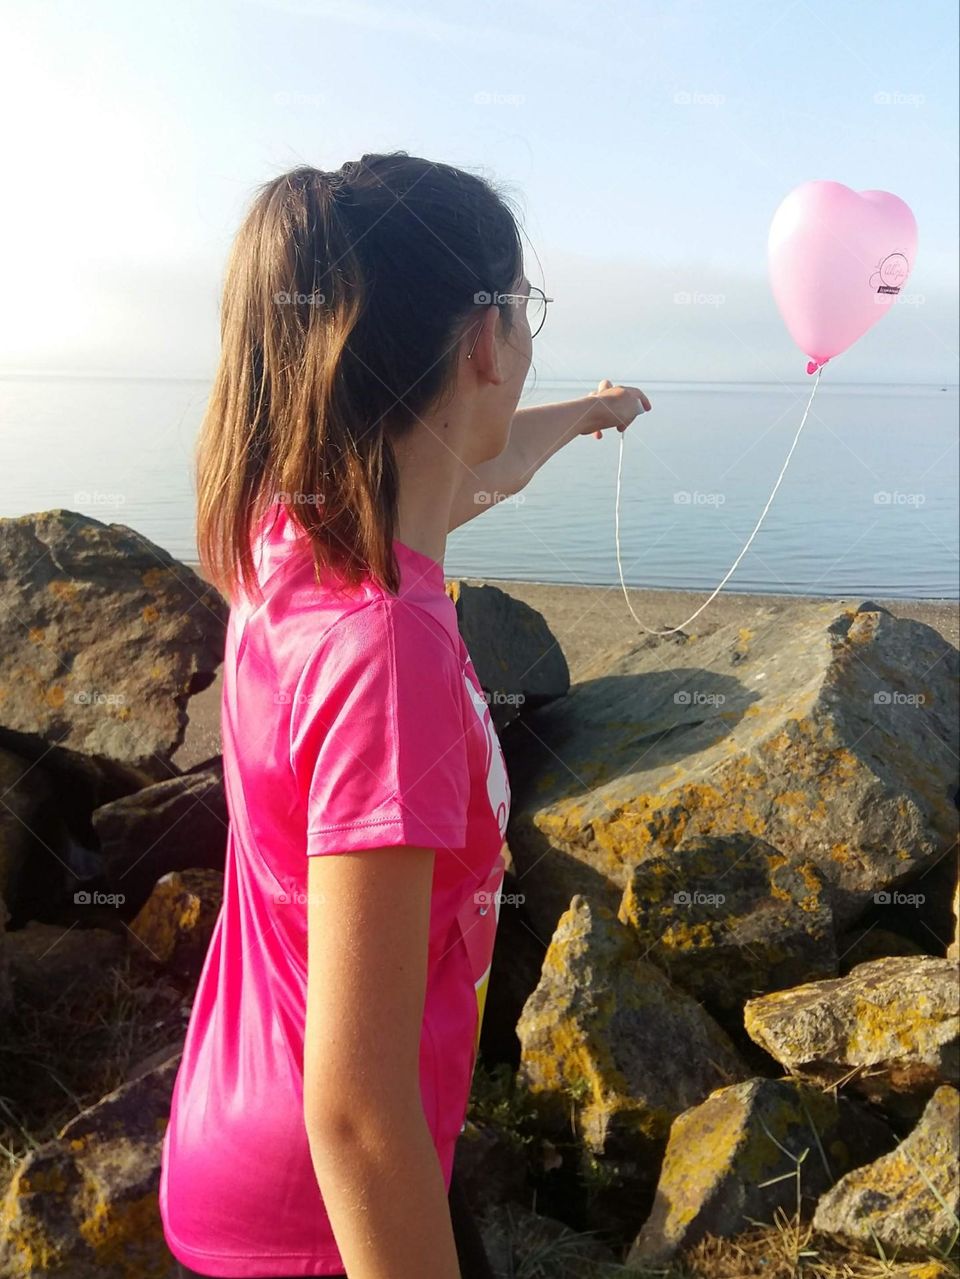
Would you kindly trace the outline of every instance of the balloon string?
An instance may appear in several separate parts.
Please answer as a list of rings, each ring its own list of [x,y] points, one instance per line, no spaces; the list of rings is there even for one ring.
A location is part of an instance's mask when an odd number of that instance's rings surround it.
[[[639,626],[650,634],[667,635],[680,631],[698,616],[717,595],[732,575],[752,543],[776,495],[804,426],[818,388],[823,366],[817,369],[815,382],[803,416],[771,494],[754,528],[739,555],[715,590],[693,614],[678,626],[662,630],[656,630],[645,625],[637,616],[630,602],[623,576],[620,543],[620,503],[625,432],[620,432],[615,515],[616,546],[617,562],[621,586],[629,611]]]

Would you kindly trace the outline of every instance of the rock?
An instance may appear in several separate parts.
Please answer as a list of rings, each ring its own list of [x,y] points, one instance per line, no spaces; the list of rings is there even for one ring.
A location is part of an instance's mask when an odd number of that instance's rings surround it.
[[[516,1027],[525,1003],[538,984],[549,939],[539,937],[526,913],[525,896],[515,875],[508,867],[502,889],[501,904],[490,978],[490,994],[486,1002],[481,1032],[480,1051],[486,1061],[508,1062],[515,1068],[519,1061],[519,1044]]]
[[[727,1036],[697,1002],[672,985],[655,966],[644,961],[635,936],[606,909],[576,895],[559,923],[544,961],[540,983],[526,1004],[516,1030],[521,1043],[520,1079],[538,1099],[548,1118],[551,1111],[559,1120],[574,1110],[578,1131],[588,1150],[597,1155],[651,1160],[665,1142],[672,1120],[718,1087],[749,1074]]]
[[[11,975],[17,1006],[21,1008],[47,1008],[74,986],[79,986],[85,995],[92,995],[97,988],[109,986],[114,981],[113,968],[125,952],[124,938],[118,933],[99,928],[85,929],[77,927],[70,929],[36,922],[32,922],[23,928],[8,934],[7,940]]]
[[[0,812],[0,892],[4,893],[11,915],[11,928],[19,928],[31,919],[63,925],[92,922],[93,912],[87,907],[79,918],[74,906],[75,892],[96,887],[103,866],[89,815],[93,809],[143,787],[150,780],[142,770],[100,757],[88,756],[44,741],[40,736],[0,728],[0,791],[5,797]]]
[[[2,895],[0,895],[0,1026],[13,1010],[13,1003],[12,986],[9,970],[9,949],[7,940],[6,925],[10,917]]]
[[[228,606],[216,590],[165,551],[123,524],[106,524],[79,513],[58,509],[0,521],[0,719],[5,725],[87,753],[136,764],[158,781],[170,775],[169,759],[183,739],[189,697],[212,682],[223,655]]]
[[[909,938],[875,925],[867,928],[858,927],[843,934],[837,939],[837,949],[839,957],[839,975],[844,976],[860,964],[881,958],[927,954],[920,945]]]
[[[947,957],[954,961],[960,961],[960,879],[958,879],[953,895],[954,935],[952,942],[948,946]]]
[[[678,1117],[673,1123],[652,1210],[627,1256],[626,1265],[660,1265],[709,1234],[721,1238],[736,1236],[756,1221],[773,1222],[778,1207],[792,1214],[797,1206],[796,1161],[800,1160],[801,1208],[805,1209],[846,1170],[889,1149],[893,1138],[884,1124],[848,1101],[792,1080],[753,1079],[714,1091],[705,1101]]]
[[[509,1202],[522,1203],[527,1196],[527,1170],[524,1155],[505,1133],[491,1126],[467,1120],[456,1146],[454,1171],[471,1210],[478,1215],[492,1206]]]
[[[609,665],[606,673],[579,683],[563,698],[513,723],[503,741],[514,793],[508,839],[539,931],[549,932],[574,893],[583,892],[615,911],[633,868],[653,852],[669,851],[696,835],[761,838],[793,862],[813,861],[826,879],[837,929],[850,928],[875,893],[907,881],[937,861],[956,838],[958,813],[952,797],[957,749],[958,653],[933,628],[880,611],[857,612],[831,601],[760,610],[754,629],[723,626],[706,636],[635,647]]]
[[[149,899],[129,926],[131,944],[138,957],[184,976],[198,978],[222,904],[223,874],[206,868],[167,873],[159,879]]]
[[[182,1054],[185,1035],[181,1035],[136,1062],[128,1071],[124,1083],[131,1083],[148,1073],[176,1058],[175,1071],[179,1064]]]
[[[794,1075],[834,1086],[842,1080],[877,1104],[884,1104],[893,1093],[916,1094],[924,1101],[940,1083],[957,1083],[960,1066],[960,987],[956,965],[949,960],[926,956],[894,956],[859,965],[843,978],[815,982],[749,1000],[744,1009],[744,1025],[752,1038]]]
[[[872,1163],[852,1170],[820,1199],[813,1221],[814,1228],[876,1255],[876,1240],[888,1255],[895,1250],[899,1255],[914,1257],[946,1252],[956,1241],[960,1206],[960,1141],[960,1112],[957,1089],[944,1085],[935,1091],[914,1130],[893,1150]]]
[[[172,1262],[164,1238],[158,1200],[161,1150],[178,1062],[177,1057],[116,1090],[69,1122],[55,1139],[32,1151],[17,1167],[0,1211],[0,1272],[8,1279],[33,1279],[40,1276],[61,1276],[65,1279],[168,1279]]]
[[[500,730],[521,713],[566,695],[570,685],[568,666],[562,650],[541,614],[525,603],[490,585],[474,585],[457,580],[446,583],[447,593],[455,603],[459,628],[481,686],[486,696],[495,727]]]
[[[494,1272],[499,1277],[528,1275],[533,1276],[550,1275],[552,1279],[610,1279],[615,1256],[603,1243],[587,1234],[578,1234],[561,1222],[538,1214],[518,1205],[497,1206],[483,1214],[481,1229],[484,1246]]]
[[[170,871],[204,868],[224,872],[228,821],[221,756],[189,771],[96,808],[91,819],[100,845],[105,882],[112,891],[122,891],[136,912],[145,904],[157,880]]]
[[[720,1018],[735,1012],[738,1023],[743,1000],[765,991],[779,989],[818,977],[837,976],[837,963],[832,918],[823,877],[812,862],[793,862],[757,836],[744,835],[728,837],[693,837],[669,852],[653,845],[646,859],[632,868],[618,915],[637,934],[646,958],[657,965],[676,984]]]

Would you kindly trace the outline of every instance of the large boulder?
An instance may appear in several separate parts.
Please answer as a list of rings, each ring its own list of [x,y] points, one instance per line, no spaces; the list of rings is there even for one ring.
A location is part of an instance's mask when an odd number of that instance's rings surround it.
[[[673,982],[700,1001],[722,1022],[734,1017],[739,1025],[743,1001],[764,991],[779,989],[815,978],[837,976],[837,959],[833,922],[823,875],[812,861],[792,861],[757,836],[743,835],[724,837],[694,836],[669,852],[652,845],[649,856],[632,868],[618,916],[636,932],[647,958],[663,970]]]
[[[935,1091],[914,1130],[891,1152],[869,1164],[852,1170],[821,1198],[813,1220],[814,1228],[875,1255],[877,1241],[886,1253],[896,1252],[904,1257],[943,1254],[956,1242],[960,1209],[960,1092],[946,1084]]]
[[[569,672],[563,651],[541,614],[525,603],[490,585],[475,585],[454,579],[446,584],[447,593],[456,605],[458,625],[482,689],[486,695],[494,724],[498,731],[522,713],[567,694],[570,685]]]
[[[751,999],[744,1007],[744,1023],[748,1034],[792,1074],[832,1087],[842,1081],[880,1105],[897,1093],[917,1095],[924,1102],[941,1083],[960,1083],[960,980],[955,961],[927,956],[890,956],[858,965],[846,977],[814,982]]]
[[[183,773],[97,807],[90,818],[98,841],[105,885],[111,890],[122,892],[135,911],[143,907],[158,879],[170,872],[197,868],[224,871],[228,821],[221,756]]]
[[[158,1196],[162,1144],[179,1057],[175,1057],[117,1089],[65,1125],[56,1138],[33,1150],[17,1167],[0,1210],[0,1273],[7,1279],[38,1279],[42,1275],[69,1279],[168,1279],[174,1269],[163,1233]]]
[[[0,888],[11,914],[11,928],[15,929],[32,919],[68,926],[75,919],[85,925],[95,922],[89,906],[77,914],[74,895],[97,885],[103,866],[90,815],[94,809],[142,787],[149,780],[141,769],[49,744],[36,735],[0,728],[0,792],[5,798],[0,810]]]
[[[157,780],[171,775],[170,758],[184,737],[189,697],[212,682],[223,655],[228,606],[218,592],[162,548],[122,524],[108,524],[75,512],[57,509],[0,521],[0,723],[83,752],[135,764]]]
[[[738,1235],[756,1221],[772,1223],[778,1208],[794,1212],[798,1201],[805,1218],[821,1193],[850,1168],[890,1149],[894,1137],[880,1119],[859,1110],[849,1101],[792,1080],[753,1079],[715,1091],[699,1105],[682,1114],[673,1124],[652,1210],[627,1256],[628,1265],[659,1265],[709,1234],[722,1238]]]
[[[77,986],[91,1006],[98,992],[109,989],[116,981],[115,966],[126,950],[125,938],[118,932],[100,928],[64,928],[56,925],[33,922],[7,935],[11,979],[17,1008],[48,1009]]]
[[[613,1158],[655,1159],[676,1116],[703,1100],[713,1089],[750,1075],[729,1039],[698,1002],[675,987],[655,966],[645,961],[635,935],[604,908],[576,895],[559,922],[544,961],[540,983],[526,1004],[516,1030],[521,1043],[520,1079],[539,1102],[548,1118],[575,1115],[578,1135],[592,1154]]]
[[[958,815],[954,799],[958,728],[958,653],[935,629],[866,603],[859,611],[831,601],[759,608],[754,627],[724,626],[704,636],[639,643],[572,688],[569,695],[519,720],[504,738],[514,793],[508,838],[538,928],[548,933],[574,893],[583,892],[615,910],[634,866],[652,854],[668,854],[693,836],[758,837],[795,863],[812,861],[822,873],[838,930],[851,926],[877,893],[927,871],[956,840]]]

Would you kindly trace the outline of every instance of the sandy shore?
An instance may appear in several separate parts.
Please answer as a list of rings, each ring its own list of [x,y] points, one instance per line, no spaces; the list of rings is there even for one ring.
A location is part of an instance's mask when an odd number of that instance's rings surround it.
[[[566,655],[572,681],[603,652],[614,652],[644,636],[631,616],[619,585],[590,587],[484,579],[541,612]],[[703,636],[728,623],[748,625],[760,609],[788,607],[802,602],[823,603],[825,598],[730,593],[723,591],[687,629],[687,633]],[[185,769],[220,752],[219,719],[221,681],[219,676],[213,685],[190,701],[190,722],[185,740],[174,761]],[[629,600],[636,614],[652,629],[665,629],[679,625],[699,607],[710,592],[630,589]],[[894,600],[862,595],[835,599],[845,607],[856,607],[871,597],[896,616],[915,619],[935,628],[954,646],[960,645],[960,605],[955,601],[942,602]],[[201,576],[200,566],[189,564]]]

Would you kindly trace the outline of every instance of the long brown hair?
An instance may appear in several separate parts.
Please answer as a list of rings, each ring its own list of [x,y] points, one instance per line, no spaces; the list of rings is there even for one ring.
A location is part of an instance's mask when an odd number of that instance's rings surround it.
[[[196,449],[197,539],[202,569],[232,604],[239,589],[262,600],[252,554],[251,533],[271,502],[280,499],[312,546],[317,578],[329,566],[351,587],[368,573],[394,593],[400,579],[393,548],[397,515],[398,475],[392,441],[454,389],[459,341],[492,294],[516,289],[523,269],[520,227],[507,197],[485,178],[400,152],[365,155],[333,172],[300,166],[260,186],[232,246],[222,298],[220,359]],[[512,307],[499,308],[504,335],[510,332]]]

